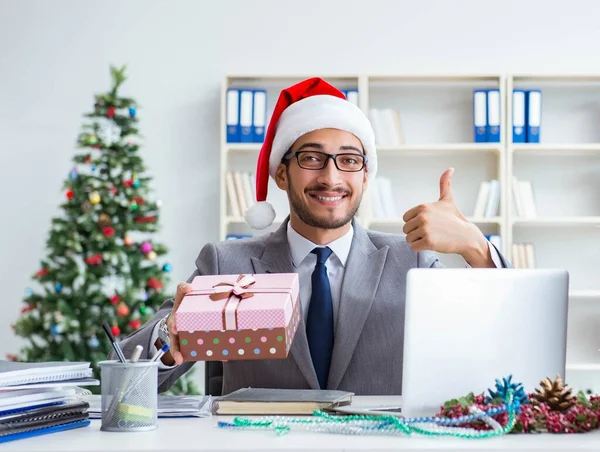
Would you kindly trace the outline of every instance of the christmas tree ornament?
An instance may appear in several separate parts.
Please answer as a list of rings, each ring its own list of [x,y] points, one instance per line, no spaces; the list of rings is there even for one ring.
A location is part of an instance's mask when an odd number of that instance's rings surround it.
[[[120,301],[120,297],[116,294],[110,297],[110,302],[112,305],[116,305]]]
[[[138,319],[132,319],[129,323],[129,325],[134,331],[140,328],[141,326],[141,321]]]
[[[553,380],[547,377],[540,382],[540,388],[535,388],[532,403],[537,406],[544,403],[553,411],[565,411],[572,407],[576,403],[577,399],[572,393],[572,389],[567,387],[564,383],[561,377],[558,374],[555,380]]]
[[[111,328],[111,332],[112,332],[114,336],[116,336],[120,335],[121,331],[119,327],[117,325],[113,325]]]
[[[51,334],[55,336],[62,334],[64,331],[64,329],[62,325],[60,324],[52,324],[51,328],[50,329]]]
[[[110,191],[113,196],[117,194],[118,193],[117,189],[113,184],[110,188]]]
[[[70,173],[70,176],[69,176],[72,181],[75,181],[78,177],[77,167],[73,167]]]
[[[133,201],[130,206],[131,211],[133,212],[137,211],[138,207],[138,204],[134,201]]]
[[[137,223],[153,223],[156,221],[156,217],[152,216],[141,216],[143,217],[139,217],[135,218],[134,222]]]
[[[96,191],[90,193],[89,198],[89,200],[92,205],[95,205],[101,202],[101,198],[100,194]]]
[[[127,246],[131,246],[133,243],[133,241],[130,236],[126,235],[123,240],[124,240],[124,245]]]
[[[74,195],[73,191],[69,189],[70,190],[67,190],[66,194],[65,194],[68,200],[72,199]]]
[[[123,181],[123,185],[126,187],[132,187],[133,183],[133,180],[129,179],[127,179]]]
[[[93,174],[96,170],[96,166],[94,165],[93,164],[90,168],[90,169]]]
[[[125,317],[130,314],[130,309],[125,303],[121,302],[117,307],[116,310],[116,314],[121,317]]]
[[[97,253],[87,257],[86,260],[85,260],[88,265],[99,265],[103,260],[102,254],[101,253]]]
[[[116,113],[116,110],[114,106],[109,106],[111,107],[108,107],[106,112],[106,116],[110,118],[114,117]]]
[[[41,278],[47,275],[48,273],[48,269],[44,267],[42,268],[36,272],[35,276],[39,278]]]
[[[63,287],[62,284],[58,283],[56,283],[55,286],[55,290],[58,294],[59,293],[61,292]]]
[[[143,254],[147,254],[152,251],[152,246],[150,242],[146,241],[142,243],[140,247],[140,250]]]
[[[133,187],[135,188],[139,188],[141,183],[139,179],[136,179],[133,183]]]
[[[166,262],[163,266],[163,271],[167,273],[171,272],[171,265],[167,263]]]
[[[129,114],[131,118],[134,118],[136,115],[136,111],[137,113],[136,107],[132,105],[132,106],[129,107]]]
[[[110,216],[105,213],[102,213],[99,215],[98,224],[100,228],[104,228],[110,226],[111,226],[112,222]]]
[[[147,282],[147,286],[151,289],[155,290],[159,290],[163,288],[163,282],[156,278],[149,278]]]
[[[92,134],[89,134],[87,138],[87,144],[89,145],[93,145],[97,144],[98,140],[96,136]]]
[[[157,257],[157,253],[154,251],[150,251],[146,256],[148,260],[155,260]]]
[[[143,301],[147,301],[148,299],[148,294],[145,289],[141,289],[140,293],[140,297],[142,300]]]
[[[27,297],[31,297],[33,294],[34,293],[32,289],[30,288],[26,288],[25,291],[25,296]]]
[[[103,229],[102,231],[105,237],[106,236],[108,238],[112,237],[115,233],[115,229],[113,227],[109,226],[104,228]]]
[[[139,308],[139,311],[142,316],[146,314],[147,310],[147,307],[146,306],[142,304]]]

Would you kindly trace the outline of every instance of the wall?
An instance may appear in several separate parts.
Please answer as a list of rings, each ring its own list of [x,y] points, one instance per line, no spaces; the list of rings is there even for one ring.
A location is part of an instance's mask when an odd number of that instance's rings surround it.
[[[143,155],[154,178],[154,189],[163,203],[161,240],[171,248],[173,285],[189,276],[201,245],[218,237],[217,167],[220,82],[225,73],[287,73],[486,72],[600,71],[600,60],[594,57],[600,37],[597,21],[600,3],[593,1],[455,1],[308,0],[297,2],[276,0],[162,1],[1,0],[0,7],[0,202],[4,213],[0,238],[3,315],[0,319],[0,358],[16,349],[20,342],[11,335],[10,323],[16,319],[23,294],[43,252],[49,224],[63,198],[61,184],[68,173],[82,114],[91,108],[94,93],[106,90],[109,85],[108,64],[127,64],[129,79],[122,92],[141,102],[139,113],[145,144]]]

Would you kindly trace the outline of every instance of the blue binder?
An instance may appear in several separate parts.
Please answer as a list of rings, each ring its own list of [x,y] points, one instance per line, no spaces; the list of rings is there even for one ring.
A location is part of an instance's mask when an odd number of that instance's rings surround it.
[[[474,90],[473,95],[473,112],[474,134],[474,141],[479,143],[487,141],[487,94],[486,90]]]
[[[500,96],[499,89],[489,89],[487,92],[487,142],[500,142]]]
[[[540,143],[541,119],[541,90],[529,90],[526,94],[527,124],[527,128],[526,139],[528,143]]]
[[[240,111],[239,115],[240,133],[240,142],[245,143],[249,143],[253,142],[252,124],[253,122],[253,91],[248,89],[242,89],[240,92]]]
[[[256,143],[264,143],[266,118],[266,97],[267,95],[266,90],[253,90],[253,107],[252,130],[252,141]]]
[[[240,141],[239,111],[239,90],[235,89],[228,89],[226,96],[226,125],[227,143],[236,143]]]
[[[44,435],[89,426],[91,422],[89,419],[67,423],[25,431],[0,436],[0,443],[12,441],[26,438]]]
[[[525,101],[526,91],[519,89],[514,89],[512,96],[512,143],[525,143],[526,139],[526,99]]]

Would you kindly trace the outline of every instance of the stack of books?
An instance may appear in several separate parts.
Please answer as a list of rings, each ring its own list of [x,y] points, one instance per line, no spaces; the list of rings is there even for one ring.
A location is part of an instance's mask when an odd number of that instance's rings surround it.
[[[82,393],[88,392],[80,387],[98,385],[99,381],[92,378],[92,370],[89,362],[24,362],[0,361],[0,443],[35,436],[88,426],[90,422],[87,411],[89,404],[80,398]]]

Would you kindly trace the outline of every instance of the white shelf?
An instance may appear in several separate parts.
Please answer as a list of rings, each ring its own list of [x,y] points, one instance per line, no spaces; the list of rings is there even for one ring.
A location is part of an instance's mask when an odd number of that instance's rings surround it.
[[[571,298],[585,300],[596,300],[600,301],[600,291],[586,290],[582,290],[584,291],[573,291],[569,293],[569,297]],[[599,347],[600,349],[600,345],[599,343]]]
[[[253,153],[258,153],[262,147],[262,143],[227,143],[225,147],[227,152],[234,153],[246,153],[244,152]]]
[[[543,154],[558,155],[575,155],[585,153],[600,153],[600,143],[588,143],[566,144],[542,144],[544,143],[536,144],[533,143],[529,144],[512,144],[511,147],[512,152],[518,154],[538,154],[545,155]]]
[[[589,225],[600,227],[600,216],[591,216],[587,217],[548,217],[526,218],[516,218],[512,220],[514,226],[532,227],[541,226],[566,226]]]
[[[377,150],[378,154],[391,154],[395,153],[400,154],[439,153],[448,153],[483,152],[500,153],[502,149],[502,145],[499,143],[450,143],[448,144],[424,144],[404,145],[396,147],[378,147]]]

